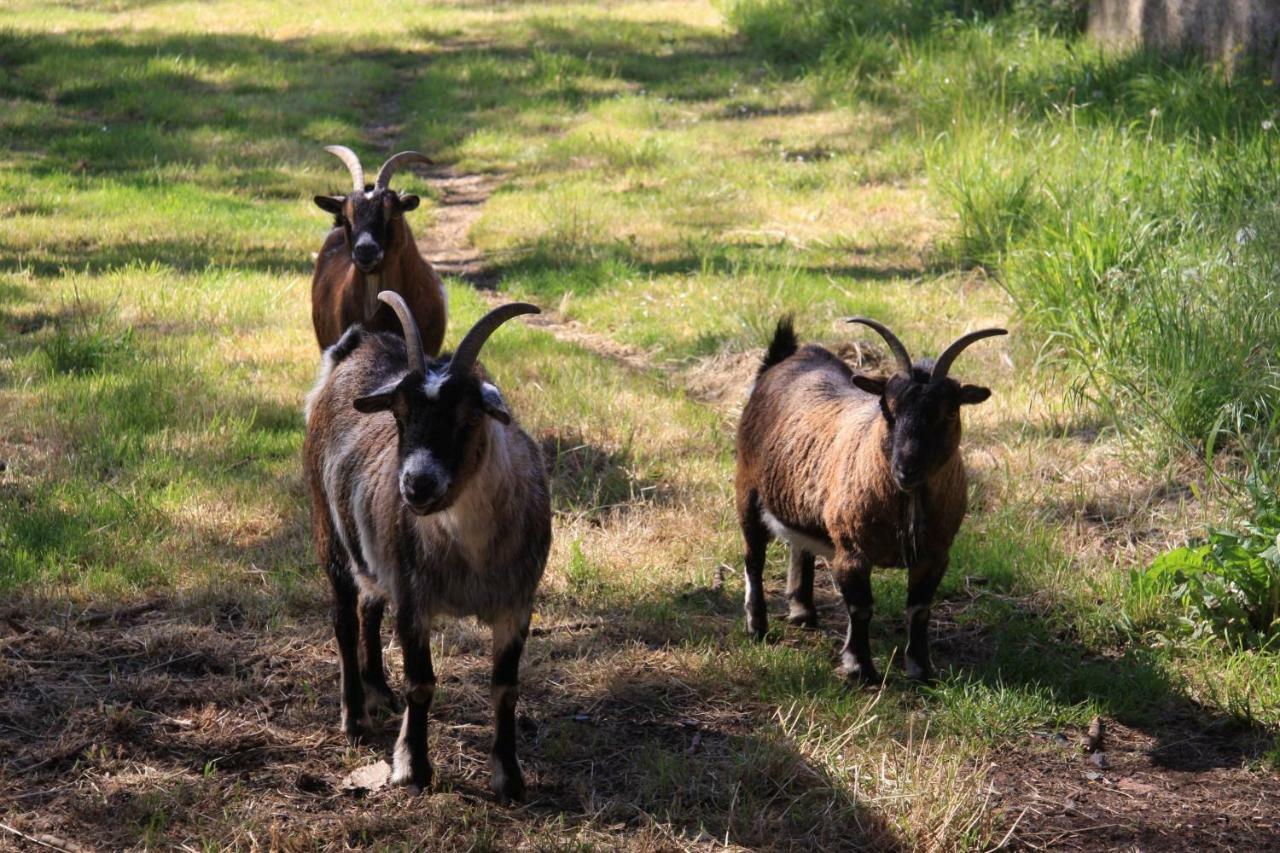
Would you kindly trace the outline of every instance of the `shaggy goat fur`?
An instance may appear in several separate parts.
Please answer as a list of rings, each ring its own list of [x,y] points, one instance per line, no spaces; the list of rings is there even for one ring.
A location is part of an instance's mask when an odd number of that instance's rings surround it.
[[[549,488],[539,448],[511,417],[498,391],[474,361],[457,364],[479,326],[505,311],[480,340],[506,317],[537,311],[530,306],[507,306],[492,311],[464,340],[456,354],[431,360],[410,355],[421,343],[408,318],[404,337],[352,327],[325,355],[319,379],[307,402],[307,433],[304,450],[317,554],[334,588],[334,623],[341,660],[343,727],[351,738],[359,737],[369,726],[368,710],[394,705],[381,659],[380,623],[386,603],[395,605],[397,633],[404,653],[406,711],[394,755],[393,782],[427,788],[433,775],[427,753],[427,715],[436,683],[429,645],[430,625],[437,616],[474,617],[493,628],[493,698],[495,737],[491,759],[494,792],[504,801],[523,797],[524,784],[514,747],[519,662],[552,536]],[[395,310],[405,320],[409,311],[401,300]],[[379,297],[391,304],[394,293]]]
[[[441,278],[420,253],[404,214],[418,207],[418,196],[398,193],[388,186],[391,176],[402,163],[431,161],[416,152],[401,152],[384,163],[375,184],[363,184],[363,172],[354,153],[340,145],[328,147],[348,166],[355,184],[346,196],[315,196],[317,206],[334,215],[334,223],[318,254],[312,282],[312,318],[317,341],[322,350],[336,343],[346,329],[359,322],[369,331],[401,332],[395,314],[377,301],[377,294],[385,289],[402,295],[420,329],[426,354],[436,356],[443,342],[447,318],[447,297]]]
[[[990,392],[934,374],[933,363],[901,361],[899,373],[886,380],[856,376],[842,360],[818,345],[799,346],[789,318],[780,321],[741,419],[737,436],[736,502],[746,547],[747,619],[752,636],[762,639],[768,626],[761,576],[767,544],[774,536],[791,543],[791,562],[787,586],[790,622],[816,626],[813,590],[814,556],[826,557],[849,612],[849,629],[841,661],[847,675],[867,681],[879,680],[870,655],[867,627],[872,612],[871,567],[903,566],[909,570],[907,668],[914,677],[928,678],[927,626],[931,599],[947,567],[949,550],[966,512],[966,475],[960,452],[960,404],[983,401]]]

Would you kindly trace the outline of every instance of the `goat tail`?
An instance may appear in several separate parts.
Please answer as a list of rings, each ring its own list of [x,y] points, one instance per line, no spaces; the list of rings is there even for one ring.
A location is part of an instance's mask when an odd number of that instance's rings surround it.
[[[778,322],[773,336],[758,372],[757,376],[762,375],[769,369],[794,354],[798,349],[798,343],[794,329],[793,316],[788,314],[782,317]]]

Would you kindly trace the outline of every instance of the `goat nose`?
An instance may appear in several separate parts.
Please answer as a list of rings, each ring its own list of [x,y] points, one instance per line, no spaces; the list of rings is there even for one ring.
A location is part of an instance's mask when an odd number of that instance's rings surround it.
[[[896,480],[903,485],[910,485],[919,479],[920,470],[919,466],[908,464],[896,463],[893,467],[893,473]]]
[[[440,490],[436,479],[428,475],[417,475],[405,478],[402,488],[405,498],[411,503],[420,506],[437,497]]]

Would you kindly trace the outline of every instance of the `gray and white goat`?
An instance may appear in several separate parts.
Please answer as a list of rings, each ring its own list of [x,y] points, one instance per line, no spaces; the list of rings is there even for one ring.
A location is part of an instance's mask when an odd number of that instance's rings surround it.
[[[434,616],[474,617],[493,628],[491,696],[496,728],[490,759],[493,791],[502,802],[523,798],[525,787],[514,744],[519,663],[528,631],[536,588],[543,573],[551,541],[551,514],[547,476],[539,447],[514,421],[504,400],[475,359],[487,339],[506,319],[539,312],[535,306],[515,302],[493,309],[469,330],[453,355],[427,359],[412,312],[398,293],[383,291],[378,298],[395,310],[404,336],[352,327],[324,354],[320,377],[307,402],[307,431],[304,451],[317,553],[334,590],[334,625],[341,662],[343,728],[354,739],[368,726],[368,710],[381,706],[395,708],[382,662],[380,625],[386,602],[394,604],[397,634],[403,650],[406,706],[393,758],[392,782],[426,789],[433,774],[427,751],[427,720],[436,682],[428,639]]]

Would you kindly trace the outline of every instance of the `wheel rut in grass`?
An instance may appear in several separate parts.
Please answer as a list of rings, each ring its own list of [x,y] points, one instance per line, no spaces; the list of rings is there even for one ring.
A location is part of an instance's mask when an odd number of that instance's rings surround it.
[[[509,177],[507,173],[462,171],[452,164],[438,164],[429,166],[411,166],[407,169],[427,182],[436,200],[430,225],[418,233],[417,244],[423,255],[441,275],[460,278],[479,290],[491,305],[509,301],[497,291],[501,276],[487,255],[472,244],[469,233],[481,216],[490,197]],[[652,355],[640,348],[621,343],[606,335],[589,330],[579,323],[544,308],[544,313],[528,319],[529,323],[568,343],[619,363],[633,371],[646,372],[657,370],[669,375],[675,373],[672,365],[659,363]],[[401,145],[413,146],[413,140],[404,140],[404,120],[401,93],[410,88],[422,72],[422,64],[398,66],[393,84],[379,103],[375,119],[363,127],[364,138],[383,156],[388,156]]]
[[[500,173],[461,172],[452,166],[430,167],[422,174],[438,195],[434,221],[419,239],[419,248],[440,274],[460,278],[477,288],[492,305],[501,304],[509,300],[497,291],[501,275],[490,265],[488,257],[470,242],[469,231],[479,219],[490,196],[508,177]],[[567,319],[552,310],[528,319],[529,324],[544,330],[561,340],[622,364],[631,370],[642,372],[668,369],[644,350],[618,342],[606,335],[591,331],[576,321]]]

